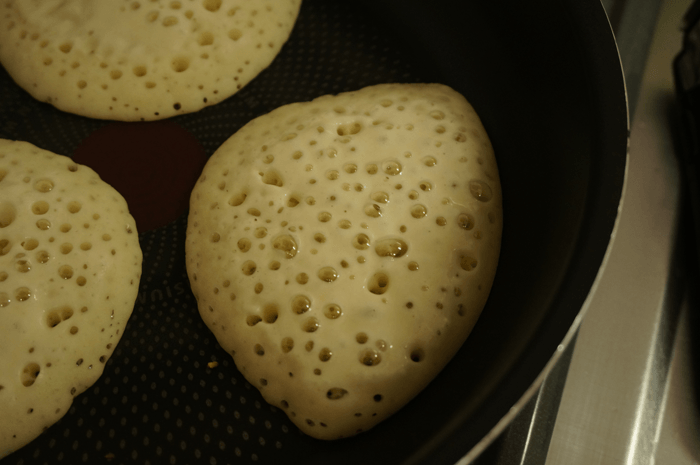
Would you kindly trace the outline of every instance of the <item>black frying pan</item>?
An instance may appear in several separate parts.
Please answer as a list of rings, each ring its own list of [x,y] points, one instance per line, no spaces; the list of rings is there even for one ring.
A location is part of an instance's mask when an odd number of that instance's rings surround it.
[[[145,255],[143,279],[134,314],[100,381],[76,399],[68,415],[34,441],[3,460],[3,464],[82,463],[168,463],[453,464],[475,447],[535,382],[572,327],[603,260],[617,214],[626,164],[627,116],[623,77],[613,37],[602,6],[595,0],[478,1],[430,0],[332,2],[305,0],[291,38],[273,64],[238,94],[218,105],[170,121],[194,135],[207,156],[247,121],[280,105],[384,82],[442,82],[463,93],[479,112],[496,150],[503,188],[505,225],[500,265],[490,300],[470,338],[446,368],[418,397],[389,420],[354,438],[328,443],[302,436],[280,410],[269,407],[255,389],[248,385],[200,321],[184,270],[185,211],[174,215],[170,223],[139,234]],[[0,69],[0,138],[25,140],[58,153],[73,155],[86,137],[109,123],[70,115],[33,100]],[[211,359],[220,362],[216,369],[206,366]]]

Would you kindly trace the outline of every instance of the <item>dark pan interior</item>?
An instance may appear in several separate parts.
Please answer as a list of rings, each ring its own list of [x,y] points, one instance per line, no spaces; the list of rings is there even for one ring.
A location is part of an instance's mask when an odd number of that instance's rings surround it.
[[[172,119],[196,137],[208,155],[247,121],[280,105],[384,82],[442,82],[465,94],[481,116],[496,151],[503,187],[505,228],[499,270],[489,303],[466,345],[427,389],[391,419],[354,438],[325,444],[302,435],[282,412],[268,406],[240,374],[199,318],[184,270],[185,214],[168,225],[139,234],[145,257],[142,283],[134,314],[100,381],[76,398],[69,414],[34,441],[3,460],[3,464],[82,463],[175,463],[303,463],[316,464],[455,463],[495,426],[533,382],[556,351],[581,308],[602,261],[617,214],[626,161],[627,117],[623,79],[615,45],[603,9],[597,1],[563,0],[475,2],[431,0],[330,2],[322,0],[304,0],[299,19],[290,39],[273,65],[231,99],[193,114]],[[25,141],[71,157],[83,139],[108,122],[73,116],[33,100],[0,69],[0,137]],[[206,365],[213,359],[220,363],[215,369]]]

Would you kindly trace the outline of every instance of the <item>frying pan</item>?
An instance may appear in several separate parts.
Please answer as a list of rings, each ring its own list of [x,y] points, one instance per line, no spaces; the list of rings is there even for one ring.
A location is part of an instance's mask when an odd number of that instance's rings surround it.
[[[605,256],[617,216],[625,172],[628,129],[624,83],[613,35],[602,7],[596,0],[471,1],[431,0],[328,2],[321,0],[304,0],[298,21],[287,44],[272,65],[238,93],[221,104],[169,120],[195,137],[206,157],[246,122],[281,105],[384,82],[443,82],[465,95],[480,115],[495,147],[503,187],[504,231],[500,264],[490,299],[470,338],[441,374],[406,407],[370,431],[353,438],[324,443],[302,435],[281,411],[269,406],[243,378],[199,318],[184,270],[185,211],[177,212],[163,225],[139,232],[145,257],[141,287],[134,313],[119,344],[99,381],[76,399],[67,415],[33,442],[3,460],[3,464],[80,463],[166,463],[453,464],[470,451],[483,447],[482,439],[499,428],[536,383],[575,324]],[[88,135],[113,123],[69,115],[32,99],[0,69],[0,138],[26,140],[51,151],[72,156]],[[171,155],[166,151],[129,175],[168,180]]]

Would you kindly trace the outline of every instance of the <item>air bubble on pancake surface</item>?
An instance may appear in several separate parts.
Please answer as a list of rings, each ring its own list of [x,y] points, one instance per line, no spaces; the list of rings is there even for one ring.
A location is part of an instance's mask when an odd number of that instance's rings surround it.
[[[168,16],[163,19],[162,24],[165,27],[169,27],[178,24],[179,21],[177,17],[173,16]]]
[[[248,326],[254,326],[258,323],[262,321],[261,317],[257,315],[248,315],[246,318],[246,322]]]
[[[11,202],[7,201],[0,201],[0,228],[4,228],[8,226],[14,222],[16,218],[17,214],[16,207]]]
[[[376,202],[385,204],[389,202],[389,198],[390,198],[389,194],[383,191],[378,191],[371,194],[371,199]]]
[[[256,265],[254,261],[249,260],[245,262],[244,262],[242,267],[241,269],[244,275],[249,276],[253,275],[255,273],[256,269]]]
[[[299,315],[305,313],[310,310],[311,306],[311,302],[308,296],[302,295],[297,295],[292,299],[291,306],[292,310],[294,313]]]
[[[45,201],[38,201],[33,204],[31,208],[33,213],[36,215],[42,215],[47,213],[49,209],[49,204]]]
[[[342,388],[336,387],[329,389],[326,394],[327,398],[331,400],[335,400],[340,399],[349,393],[348,392],[348,391]]]
[[[390,281],[389,277],[386,273],[382,272],[377,272],[370,278],[367,284],[367,289],[373,294],[379,295],[384,294],[388,290]]]
[[[296,256],[298,249],[297,243],[293,237],[289,235],[284,234],[277,237],[273,240],[272,244],[274,249],[284,252],[285,258],[290,259]]]
[[[422,163],[426,166],[428,167],[432,167],[436,165],[437,163],[437,161],[435,157],[431,156],[427,156],[422,159]]]
[[[29,251],[33,250],[38,247],[39,243],[38,240],[37,240],[33,238],[29,238],[24,241],[20,244],[24,249],[25,250]]]
[[[263,183],[270,185],[273,185],[278,187],[282,187],[284,183],[281,175],[277,171],[273,170],[268,170],[264,175],[262,179]]]
[[[241,192],[233,196],[229,199],[229,205],[234,206],[238,206],[240,205],[246,200],[247,196],[245,193]]]
[[[382,171],[386,174],[392,176],[396,176],[401,174],[403,168],[400,162],[393,160],[389,160],[391,161],[386,161],[382,163]]]
[[[69,265],[64,265],[60,267],[59,266],[58,273],[61,278],[66,280],[72,278],[74,272],[72,267]]]
[[[320,328],[320,324],[317,318],[313,317],[309,317],[303,322],[302,327],[302,331],[309,333],[311,333],[315,332]]]
[[[354,122],[352,123],[342,124],[337,127],[337,133],[339,136],[352,135],[358,134],[362,129],[362,124],[359,122]]]
[[[378,218],[382,216],[381,209],[379,205],[375,204],[369,204],[365,206],[364,211],[365,215],[366,215],[373,218]]]
[[[413,345],[415,346],[410,350],[410,354],[409,356],[410,360],[417,363],[423,361],[425,358],[425,352],[423,348],[417,345]]]
[[[29,288],[25,287],[21,287],[15,290],[15,299],[20,302],[22,302],[28,300],[31,296],[31,292]]]
[[[40,366],[36,363],[34,362],[26,364],[20,376],[21,383],[26,387],[32,386],[36,381],[40,373]]]
[[[427,214],[427,209],[424,205],[420,204],[413,205],[410,210],[411,216],[418,219],[421,218],[425,217]]]
[[[331,303],[333,304],[327,304],[324,308],[324,315],[329,319],[335,319],[339,318],[342,314],[342,308],[337,304]]]
[[[174,58],[171,62],[171,67],[175,72],[180,73],[185,71],[189,68],[190,64],[189,58],[183,56],[179,56]]]
[[[12,243],[9,240],[5,239],[0,239],[0,256],[5,255],[9,252],[12,247]]]
[[[485,183],[481,181],[475,180],[469,182],[469,189],[472,196],[476,199],[482,202],[487,202],[491,200],[493,196],[493,192],[491,188]]]
[[[475,224],[475,220],[473,216],[467,213],[461,213],[457,218],[457,224],[459,228],[466,230],[472,230]]]
[[[203,0],[203,2],[202,3],[205,9],[211,12],[216,12],[220,9],[222,4],[222,0]]]
[[[378,365],[381,361],[382,358],[380,353],[377,350],[368,348],[363,350],[360,352],[359,361],[364,365],[369,367]]]
[[[293,338],[289,337],[284,337],[281,342],[281,346],[283,353],[289,353],[294,347],[294,342]]]
[[[77,201],[73,201],[68,204],[68,211],[71,213],[77,213],[81,210],[82,206],[83,205],[79,202]]]
[[[29,262],[25,259],[20,259],[15,262],[15,270],[21,273],[26,273],[30,271],[31,270],[31,266]],[[15,258],[20,258],[24,256],[24,254],[18,254]]]
[[[265,306],[263,310],[263,319],[266,323],[271,324],[277,321],[279,314],[278,305],[272,303]]]
[[[68,305],[59,307],[48,312],[46,318],[46,323],[49,328],[53,328],[60,324],[60,323],[69,319],[73,316],[74,312],[72,308]]]
[[[377,241],[375,244],[375,251],[378,256],[383,257],[390,257],[397,258],[405,255],[408,250],[408,246],[406,242],[400,239],[396,238],[387,238]]]
[[[322,362],[326,362],[330,360],[332,356],[332,352],[330,348],[326,347],[323,347],[319,352],[319,360]]]
[[[36,258],[38,263],[43,264],[47,263],[49,261],[50,257],[49,253],[45,250],[41,250],[36,253]]]
[[[370,246],[370,239],[365,233],[360,233],[353,238],[352,243],[353,247],[359,250],[367,250]]]
[[[147,74],[147,70],[146,66],[140,65],[139,66],[135,66],[132,70],[134,75],[137,77],[142,77],[146,75]]]
[[[334,268],[330,266],[326,266],[321,268],[318,272],[318,278],[325,282],[333,282],[337,280],[339,276],[339,274]]]
[[[36,181],[33,188],[39,192],[44,193],[50,192],[54,188],[54,184],[51,180],[47,179],[41,179],[37,181]]]
[[[463,255],[460,259],[460,265],[463,270],[467,271],[471,271],[476,267],[478,263],[476,259],[473,257],[469,255]]]

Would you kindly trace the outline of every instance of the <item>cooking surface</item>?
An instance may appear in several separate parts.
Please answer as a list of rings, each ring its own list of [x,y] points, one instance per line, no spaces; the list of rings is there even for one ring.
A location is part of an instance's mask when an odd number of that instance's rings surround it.
[[[184,217],[169,226],[141,233],[146,259],[141,289],[128,331],[100,381],[78,398],[65,418],[44,435],[2,462],[10,464],[69,462],[142,463],[221,463],[225,460],[283,464],[285,458],[305,456],[305,441],[283,414],[268,406],[257,392],[235,370],[232,362],[201,323],[183,270]],[[641,346],[660,330],[651,322],[634,338],[623,337],[631,332],[629,319],[601,326],[624,345],[605,349],[594,315],[608,316],[610,306],[629,308],[628,301],[608,279],[627,278],[632,294],[640,305],[663,300],[676,215],[677,191],[663,187],[676,180],[671,154],[660,160],[650,154],[644,163],[630,165],[630,180],[635,169],[642,172],[640,179],[657,187],[648,205],[626,208],[598,290],[588,302],[590,308],[573,352],[563,347],[560,363],[546,381],[540,395],[524,407],[542,422],[519,421],[502,436],[517,436],[526,449],[517,460],[524,462],[531,454],[537,464],[547,451],[534,448],[540,429],[546,445],[551,441],[548,463],[573,463],[571,455],[582,457],[582,463],[620,463],[590,461],[590,456],[620,457],[615,444],[604,443],[594,434],[600,414],[630,397],[614,388],[628,384],[637,392],[652,348]],[[184,128],[196,134],[206,154],[210,154],[244,122],[281,104],[381,82],[431,81],[436,69],[414,63],[415,58],[398,52],[380,24],[359,20],[359,13],[350,8],[339,7],[342,12],[319,3],[307,2],[306,13],[291,36],[293,53],[281,54],[276,72],[264,72],[226,106],[208,108],[196,118],[188,115],[177,120]],[[2,122],[2,136],[27,140],[59,153],[73,154],[78,144],[105,123],[68,115],[60,132],[45,130],[67,116],[47,107],[41,110],[21,92],[0,95],[0,102],[9,102],[14,119]],[[614,2],[608,2],[617,30],[622,32],[640,24],[640,16],[629,15]],[[633,71],[644,54],[634,52],[639,41],[619,42],[623,60]],[[627,401],[625,411],[611,423],[636,426],[640,402]],[[608,363],[610,353],[642,355],[635,365],[643,370],[633,373],[627,357],[616,359],[627,368],[624,377],[617,365]],[[498,456],[511,458],[508,447],[489,448],[482,460]],[[335,79],[322,79],[309,68],[320,61]],[[628,430],[608,435],[607,440],[623,437],[622,445],[636,444]],[[355,46],[343,57],[332,52],[350,39]],[[615,393],[612,398],[598,398],[590,385],[608,386],[603,394]],[[626,197],[631,205],[633,188],[643,193],[645,189],[629,180]],[[583,425],[578,409],[583,403],[590,425]],[[659,207],[649,230],[649,206]],[[628,73],[628,91],[641,82]],[[641,278],[650,297],[636,293]],[[370,56],[359,68],[353,56]],[[656,18],[656,11],[650,7],[643,19]],[[366,24],[358,30],[343,26],[351,23]],[[640,318],[631,318],[632,327],[643,326]],[[608,367],[589,378],[591,368]],[[666,410],[657,408],[652,418],[660,418]],[[665,386],[665,374],[652,387]],[[628,265],[639,274],[628,277]],[[210,361],[218,361],[218,367],[208,367]],[[573,362],[566,378],[569,357]],[[4,93],[13,86],[0,86]],[[653,309],[646,316],[654,320]]]

